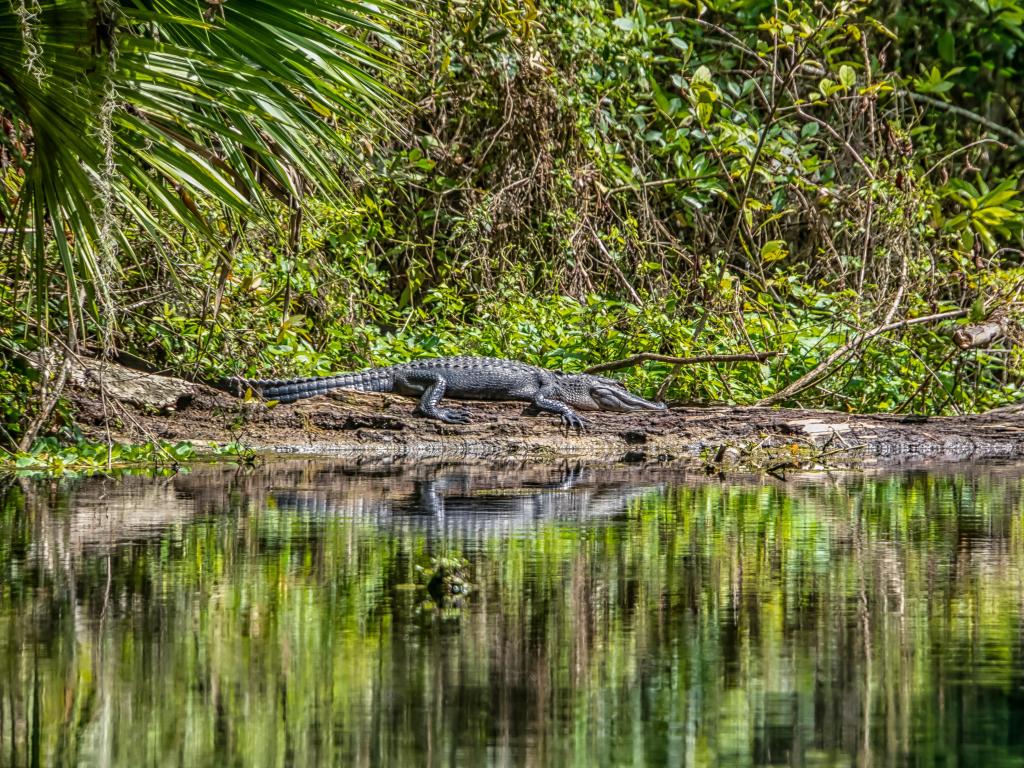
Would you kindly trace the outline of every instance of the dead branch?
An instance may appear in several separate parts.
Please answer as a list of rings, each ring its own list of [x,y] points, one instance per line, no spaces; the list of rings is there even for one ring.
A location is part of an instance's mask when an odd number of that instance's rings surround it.
[[[692,184],[708,179],[717,178],[718,174],[705,174],[696,176],[660,179],[612,187],[605,190],[606,194],[613,194],[626,191],[638,191],[645,189],[669,185],[678,185],[680,186]]]
[[[853,147],[829,122],[820,119],[806,112],[799,105],[798,104],[795,108],[796,113],[804,120],[815,123],[826,130],[837,142],[843,146],[853,159],[862,169],[870,180],[875,180],[875,174],[863,158]]]
[[[908,326],[961,317],[967,314],[970,310],[963,309],[945,312],[884,324],[857,335],[834,351],[813,369],[778,392],[757,402],[759,406],[775,405],[806,389],[828,374],[831,367],[839,360],[871,339],[886,332]]]
[[[1019,324],[1016,318],[1011,305],[1002,307],[993,312],[985,322],[958,328],[953,335],[953,341],[962,350],[983,348],[1004,337],[1008,338],[1012,342],[1018,341],[1019,331]]]
[[[1006,335],[1006,328],[1003,322],[997,321],[959,328],[953,335],[953,340],[960,349],[964,350],[974,348],[984,347]]]
[[[915,101],[950,112],[970,120],[1007,139],[1019,147],[1024,147],[1024,136],[977,113],[944,101],[922,94],[901,89],[900,95],[906,96]]]
[[[1024,403],[1015,403],[1007,405],[1001,406],[987,411],[980,415],[980,418],[997,420],[1002,419],[1007,417],[1024,416]]]
[[[40,372],[39,411],[26,427],[17,446],[17,450],[21,452],[28,452],[35,441],[40,431],[48,422],[53,411],[60,399],[68,382],[71,366],[70,358],[66,355],[56,360],[58,367],[55,374],[51,365],[54,361],[48,360],[44,355],[40,357]]]
[[[654,361],[671,363],[679,365],[713,362],[761,362],[779,354],[779,352],[762,352],[756,353],[709,355],[686,357],[678,357],[652,353],[640,353],[631,357],[604,363],[586,369],[585,373],[590,374],[629,367],[645,361]]]
[[[614,258],[610,253],[594,228],[590,226],[590,230],[594,240],[605,259],[608,265],[619,279],[637,306],[643,306],[643,301],[616,263]]]

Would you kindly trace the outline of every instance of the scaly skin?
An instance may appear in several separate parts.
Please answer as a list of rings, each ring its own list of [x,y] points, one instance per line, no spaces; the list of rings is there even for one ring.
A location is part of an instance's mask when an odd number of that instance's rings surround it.
[[[663,410],[666,405],[646,400],[629,392],[616,380],[587,374],[570,374],[503,359],[479,357],[448,357],[424,359],[402,364],[334,376],[280,380],[240,381],[267,399],[289,402],[342,388],[376,392],[391,392],[419,399],[418,413],[450,423],[469,423],[469,413],[463,410],[442,408],[438,405],[443,397],[466,400],[515,401],[529,402],[538,410],[557,413],[566,426],[580,430],[585,425],[574,409],[628,412],[646,410]]]

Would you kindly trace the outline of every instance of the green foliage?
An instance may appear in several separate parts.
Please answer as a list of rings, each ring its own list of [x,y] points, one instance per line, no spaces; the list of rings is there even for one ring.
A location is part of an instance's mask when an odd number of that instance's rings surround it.
[[[963,212],[942,222],[945,230],[959,236],[964,252],[973,250],[977,238],[988,254],[994,254],[1002,244],[1020,238],[1024,230],[1024,200],[1018,198],[1020,193],[1016,180],[1004,179],[994,188],[990,190],[984,180],[980,179],[974,184],[962,179],[951,179],[941,192],[944,197],[957,203]]]
[[[931,93],[974,112],[980,119],[990,122],[989,126],[978,120],[971,121],[929,120],[929,129],[951,145],[964,143],[988,132],[992,124],[1009,128],[1020,135],[1020,127],[1015,117],[1021,113],[1023,95],[1019,87],[1024,68],[1020,45],[1024,37],[1024,6],[1011,0],[989,0],[965,3],[954,0],[927,2],[912,1],[897,3],[877,2],[874,10],[898,35],[898,45],[893,47],[896,68],[907,77],[919,93]],[[994,152],[985,159],[1009,171],[1020,159]]]
[[[345,0],[311,3],[298,0],[235,7],[166,0],[155,6],[125,2],[84,3],[67,0],[0,3],[0,117],[4,175],[0,198],[0,219],[14,226],[6,245],[31,251],[31,258],[7,275],[20,290],[34,293],[38,322],[45,327],[50,297],[64,303],[64,323],[81,324],[93,318],[103,331],[114,325],[119,271],[146,247],[160,253],[200,241],[220,251],[224,237],[241,232],[245,218],[273,219],[274,206],[299,204],[305,192],[338,193],[337,156],[355,154],[339,123],[391,123],[384,109],[398,99],[378,78],[391,65],[376,43],[395,44],[387,28],[408,12],[393,3],[357,4]],[[87,337],[89,329],[77,327],[72,339]]]
[[[212,445],[207,448],[188,442],[157,441],[135,445],[94,441],[78,441],[68,447],[55,437],[45,437],[36,441],[28,452],[0,455],[0,472],[12,473],[19,477],[72,477],[114,472],[120,474],[126,471],[155,470],[165,474],[181,471],[180,465],[211,457],[237,459],[252,463],[256,457],[251,450],[240,444]]]
[[[88,474],[139,465],[170,465],[194,459],[197,455],[194,446],[186,442],[170,443],[163,441],[138,445],[81,441],[71,446],[62,446],[57,439],[50,437],[38,440],[28,452],[9,456],[0,464],[0,468],[14,471],[20,476],[52,476]]]
[[[909,89],[941,96],[962,70],[947,65],[926,76],[889,69],[873,50],[893,45],[903,31],[878,22],[886,14],[865,4],[841,3],[830,9],[794,4],[719,4],[697,19],[648,2],[622,7],[583,1],[547,6],[541,14],[546,29],[520,36],[483,12],[453,10],[437,41],[440,63],[419,103],[426,104],[407,147],[380,162],[384,186],[376,197],[393,225],[369,241],[403,313],[380,330],[401,329],[386,341],[385,361],[446,351],[495,351],[576,369],[578,361],[652,350],[677,354],[773,348],[785,353],[753,375],[739,365],[723,377],[707,367],[684,372],[674,392],[749,402],[777,390],[807,372],[856,332],[895,314],[896,320],[988,302],[1019,301],[1021,219],[1015,175],[994,178],[989,144],[948,148],[937,141],[930,121],[949,122],[944,114],[914,111],[902,95]],[[832,381],[801,397],[800,402],[860,409],[910,408],[927,412],[987,407],[1018,395],[1021,356],[977,353],[951,358],[947,327],[909,328],[886,337],[832,372]],[[514,319],[544,316],[522,335],[534,341],[516,345],[502,314]],[[552,306],[524,310],[523,294]],[[567,350],[561,355],[535,354],[530,345]],[[605,343],[605,328],[634,329]],[[496,31],[491,44],[480,42],[486,22]],[[666,307],[664,322],[645,323]],[[514,204],[503,195],[515,187]]]
[[[641,305],[593,294],[577,299],[565,296],[532,296],[519,291],[515,273],[504,276],[509,284],[479,296],[459,287],[436,287],[425,293],[415,307],[403,309],[381,292],[324,295],[316,312],[283,326],[281,303],[268,300],[246,305],[248,293],[225,293],[222,317],[232,317],[241,328],[277,328],[277,333],[267,338],[218,325],[211,340],[183,314],[154,327],[153,343],[168,344],[168,359],[188,359],[206,344],[203,371],[211,380],[234,374],[250,376],[322,375],[333,371],[396,363],[423,357],[465,354],[505,357],[566,371],[581,371],[596,364],[648,351],[684,356],[770,350],[781,354],[763,364],[701,364],[684,367],[665,393],[670,400],[750,404],[773,393],[806,373],[858,331],[857,315],[863,310],[856,292],[825,293],[808,288],[795,271],[774,277],[764,290],[754,290],[726,270],[717,291],[737,309],[705,318],[691,316],[674,296]],[[950,355],[949,327],[921,325],[908,329],[900,338],[881,338],[838,368],[830,384],[797,398],[802,405],[825,405],[851,411],[898,410],[927,413],[983,410],[1020,397],[1020,383],[1003,377],[1004,360],[989,352],[963,354],[952,366],[932,364]],[[629,387],[652,397],[673,368],[667,363],[648,363],[622,373]],[[330,316],[331,306],[344,306],[365,320],[355,329]],[[926,315],[932,308],[921,301],[911,311]]]

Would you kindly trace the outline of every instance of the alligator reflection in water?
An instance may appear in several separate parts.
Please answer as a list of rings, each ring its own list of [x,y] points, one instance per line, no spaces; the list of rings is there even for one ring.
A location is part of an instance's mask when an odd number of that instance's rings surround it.
[[[697,482],[649,469],[506,466],[355,466],[341,462],[289,461],[248,472],[212,466],[169,479],[124,478],[12,486],[0,506],[0,765],[600,765],[1015,764],[1024,746],[1024,552],[1024,468],[988,468],[884,477],[811,478],[786,484]],[[424,606],[423,569],[455,560],[474,588],[455,618]]]
[[[414,489],[409,495],[382,498],[368,505],[364,496],[357,498],[319,486],[272,491],[273,502],[280,511],[314,516],[355,515],[391,527],[410,527],[469,540],[521,531],[543,521],[582,522],[613,518],[624,514],[632,501],[663,490],[664,485],[640,478],[598,479],[598,471],[575,464],[555,470],[545,468],[549,479],[523,479],[514,473],[500,474],[463,466],[442,466],[435,469],[435,475],[413,481]]]

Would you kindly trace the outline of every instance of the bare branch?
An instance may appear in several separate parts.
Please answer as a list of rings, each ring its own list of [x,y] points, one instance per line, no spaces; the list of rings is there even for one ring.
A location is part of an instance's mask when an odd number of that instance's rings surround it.
[[[599,249],[604,256],[608,265],[620,280],[622,284],[629,294],[637,306],[643,306],[643,301],[637,292],[618,266],[596,231],[590,226],[591,234]]]
[[[697,176],[660,179],[613,187],[609,188],[605,190],[607,194],[612,194],[630,190],[637,191],[643,189],[669,185],[680,185],[692,184],[700,181],[718,177],[718,174],[705,174]]]
[[[1019,147],[1024,148],[1024,136],[979,114],[966,109],[926,95],[905,90],[899,92],[912,100],[945,110],[979,124],[991,131],[1005,137]]]
[[[1021,306],[1012,303],[999,308],[990,315],[985,322],[958,328],[953,337],[954,343],[962,350],[983,348],[1003,337],[1008,338],[1012,344],[1021,342],[1019,317],[1024,317]]]
[[[960,349],[964,350],[973,348],[984,347],[1005,335],[1005,328],[1001,322],[989,322],[981,324],[960,328],[953,334],[953,340]]]
[[[808,388],[827,375],[833,364],[871,339],[883,333],[903,327],[965,316],[970,310],[961,309],[908,319],[879,326],[855,336],[845,344],[839,347],[813,369],[778,392],[757,402],[759,406],[775,405]]]
[[[650,353],[640,353],[631,357],[604,363],[586,369],[585,373],[592,374],[604,371],[615,370],[632,366],[645,361],[654,361],[672,363],[678,365],[692,364],[710,362],[761,362],[779,354],[779,352],[762,352],[756,353],[709,355],[686,357],[679,357]]]

